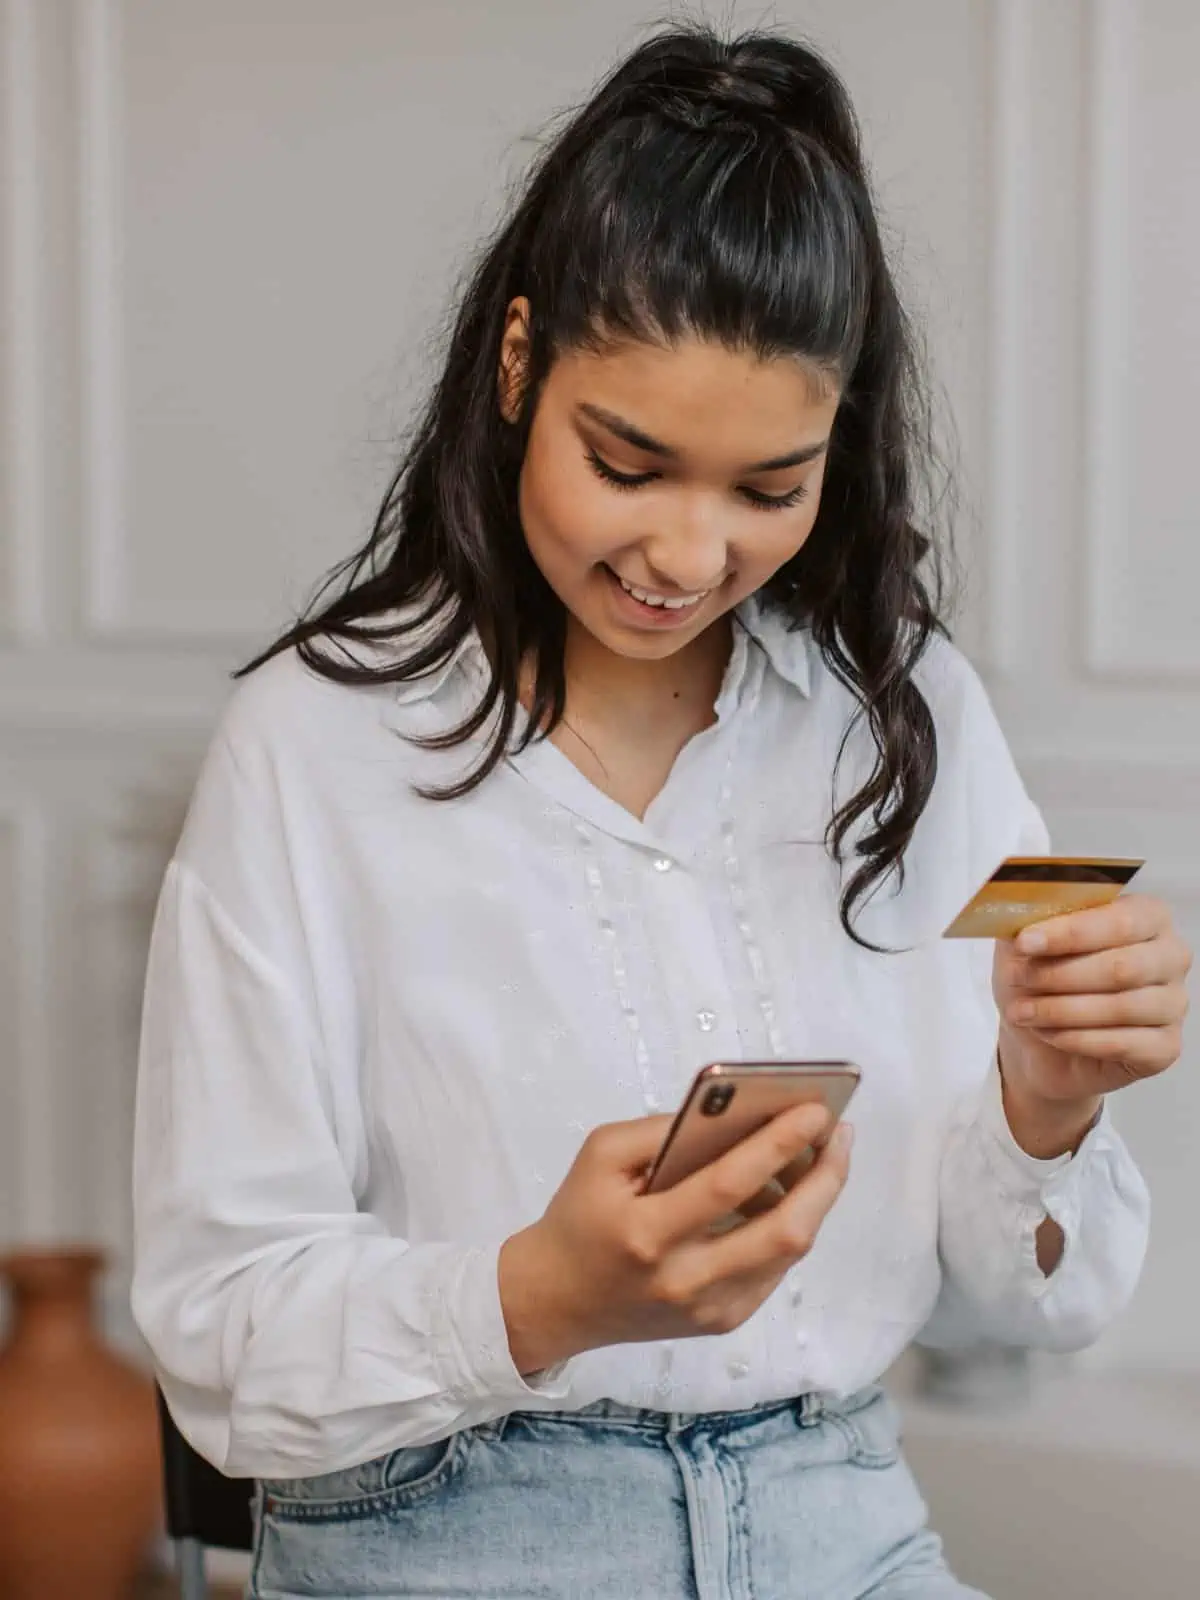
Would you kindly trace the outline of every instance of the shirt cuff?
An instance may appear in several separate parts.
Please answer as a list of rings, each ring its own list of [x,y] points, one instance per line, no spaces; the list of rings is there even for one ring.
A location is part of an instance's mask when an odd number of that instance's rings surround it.
[[[498,1278],[499,1244],[489,1249],[467,1249],[442,1302],[437,1346],[444,1364],[443,1387],[467,1400],[504,1402],[495,1406],[495,1411],[520,1409],[530,1399],[563,1401],[570,1391],[569,1360],[525,1378],[513,1363],[500,1299]]]
[[[1004,1109],[1002,1081],[998,1059],[994,1059],[982,1095],[978,1115],[984,1132],[991,1164],[1005,1194],[1024,1204],[1042,1203],[1051,1215],[1055,1210],[1046,1202],[1078,1184],[1093,1155],[1108,1144],[1111,1121],[1107,1098],[1103,1102],[1099,1113],[1076,1151],[1047,1159],[1035,1157],[1023,1149],[1014,1138]]]

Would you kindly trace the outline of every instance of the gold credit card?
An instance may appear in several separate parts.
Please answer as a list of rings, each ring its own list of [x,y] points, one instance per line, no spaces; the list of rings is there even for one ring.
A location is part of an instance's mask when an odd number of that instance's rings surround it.
[[[1145,861],[1125,858],[1007,857],[945,930],[944,938],[1011,939],[1028,926],[1047,919],[1111,902],[1116,899]]]

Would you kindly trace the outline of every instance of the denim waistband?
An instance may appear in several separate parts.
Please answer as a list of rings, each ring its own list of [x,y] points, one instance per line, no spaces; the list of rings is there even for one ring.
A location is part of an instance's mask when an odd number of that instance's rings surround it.
[[[711,1412],[670,1412],[629,1406],[613,1400],[602,1399],[572,1411],[538,1411],[529,1413],[540,1421],[559,1420],[580,1425],[621,1426],[653,1434],[674,1434],[688,1428],[708,1426],[722,1428],[744,1424],[791,1411],[802,1426],[814,1426],[825,1414],[847,1415],[863,1408],[880,1392],[878,1384],[844,1397],[818,1393],[807,1393],[797,1397],[765,1402],[742,1410]]]

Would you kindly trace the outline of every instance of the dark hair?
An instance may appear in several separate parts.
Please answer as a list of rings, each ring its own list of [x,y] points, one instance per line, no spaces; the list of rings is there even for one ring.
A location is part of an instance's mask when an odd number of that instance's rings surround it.
[[[483,758],[460,783],[429,798],[455,798],[484,781],[514,744],[520,664],[532,660],[536,674],[524,744],[553,730],[564,714],[565,611],[528,552],[518,514],[518,475],[539,390],[557,353],[623,336],[669,342],[692,334],[767,358],[790,354],[835,377],[841,392],[818,517],[803,549],[770,580],[761,598],[811,632],[830,669],[855,693],[877,751],[867,783],[831,819],[827,845],[841,864],[852,828],[859,862],[843,890],[840,921],[853,939],[850,911],[895,872],[903,880],[903,855],[933,787],[937,757],[933,718],[911,675],[939,622],[943,575],[936,550],[915,525],[917,493],[933,460],[928,406],[913,338],[885,258],[853,110],[839,77],[818,54],[788,37],[758,31],[727,39],[699,25],[660,30],[625,60],[539,156],[509,219],[483,251],[459,306],[442,373],[363,548],[329,576],[302,619],[242,672],[293,646],[310,669],[345,685],[404,682],[438,669],[473,629],[486,641],[493,674],[480,703],[461,724],[425,743],[440,750],[460,744],[496,718]],[[511,425],[500,414],[497,373],[507,308],[520,295],[531,302],[530,346],[521,416]],[[351,648],[397,642],[405,648],[365,662]]]

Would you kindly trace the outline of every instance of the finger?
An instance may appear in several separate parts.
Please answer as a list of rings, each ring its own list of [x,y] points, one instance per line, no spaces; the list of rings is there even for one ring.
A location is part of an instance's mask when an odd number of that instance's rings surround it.
[[[1046,920],[1024,930],[1017,937],[1016,950],[1019,955],[1044,955],[1059,956],[1091,953],[1144,942],[1167,932],[1171,926],[1170,908],[1158,897],[1127,894],[1106,905],[1091,908]]]
[[[1180,985],[1157,985],[1128,992],[1038,996],[1019,994],[1005,1005],[1005,1018],[1011,1025],[1038,1030],[1101,1029],[1120,1027],[1159,1027],[1182,1021],[1187,1009],[1186,995]]]
[[[595,1160],[609,1170],[618,1170],[628,1175],[641,1177],[657,1155],[674,1120],[670,1114],[660,1114],[604,1125],[593,1130],[585,1140],[580,1155]]]
[[[705,1229],[759,1192],[785,1166],[806,1149],[827,1137],[832,1119],[823,1104],[814,1102],[790,1109],[738,1143],[724,1155],[663,1193],[648,1197],[659,1213],[660,1224],[667,1238],[679,1241]]]
[[[1041,993],[1096,993],[1132,990],[1183,979],[1190,968],[1190,953],[1184,941],[1173,934],[1163,938],[1083,956],[1058,958],[1026,958],[1013,961],[1008,972],[1008,984],[1015,990],[1028,990]]]
[[[844,1187],[849,1171],[852,1133],[847,1124],[840,1124],[836,1136],[822,1149],[813,1167],[775,1208],[716,1240],[709,1249],[708,1266],[716,1278],[723,1279],[742,1274],[756,1275],[771,1267],[796,1261],[809,1253],[823,1222]]]
[[[1172,1065],[1180,1057],[1181,1031],[1178,1027],[1160,1028],[1124,1028],[1068,1030],[1036,1030],[1036,1037],[1065,1054],[1079,1054],[1096,1062],[1125,1062],[1135,1076],[1150,1076]]]

